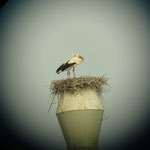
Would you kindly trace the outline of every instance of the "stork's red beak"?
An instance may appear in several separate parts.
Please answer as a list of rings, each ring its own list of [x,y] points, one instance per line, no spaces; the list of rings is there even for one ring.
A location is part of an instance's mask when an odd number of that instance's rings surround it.
[[[81,56],[78,57],[81,58],[83,60],[85,59]]]

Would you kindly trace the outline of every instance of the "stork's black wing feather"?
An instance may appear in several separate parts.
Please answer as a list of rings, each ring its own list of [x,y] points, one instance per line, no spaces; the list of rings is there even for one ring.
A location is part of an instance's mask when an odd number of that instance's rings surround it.
[[[58,73],[64,65],[66,63],[63,63],[56,71],[56,73]]]
[[[63,71],[72,66],[77,63],[67,63],[63,65],[61,69],[61,71]]]
[[[62,64],[56,71],[57,74],[59,71],[63,71],[72,66],[77,63],[67,63],[70,61],[68,60],[67,62]]]

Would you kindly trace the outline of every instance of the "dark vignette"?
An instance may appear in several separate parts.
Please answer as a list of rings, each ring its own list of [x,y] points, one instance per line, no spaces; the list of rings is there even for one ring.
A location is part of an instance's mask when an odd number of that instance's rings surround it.
[[[20,137],[13,132],[12,133],[11,125],[8,124],[7,119],[6,117],[5,119],[4,111],[5,111],[1,106],[0,113],[0,146],[3,150],[7,149],[24,150],[31,150],[35,149],[36,150],[43,150],[43,148],[41,147],[36,147],[36,145],[31,145],[33,144],[29,143],[22,138],[21,140]],[[131,136],[131,139],[125,139],[125,142],[127,142],[119,145],[121,146],[116,146],[115,148],[111,147],[102,147],[102,150],[110,150],[114,149],[118,150],[123,149],[127,150],[140,149],[145,150],[150,149],[149,143],[150,131],[150,118],[149,120],[150,111],[148,112],[147,113],[147,120],[149,121],[145,121],[145,131],[144,129],[140,136],[140,137]],[[148,0],[133,0],[129,1],[137,5],[143,9],[148,20],[150,19],[150,1]],[[1,0],[0,3],[0,10],[6,6],[8,1],[9,0]],[[2,105],[2,101],[6,99],[3,96],[2,86],[1,88],[0,86],[0,100]],[[52,146],[47,149],[54,149],[56,150],[55,146]],[[57,143],[54,143],[54,145],[57,145]],[[0,54],[2,51],[3,50],[0,50]],[[149,99],[150,101],[150,98]]]

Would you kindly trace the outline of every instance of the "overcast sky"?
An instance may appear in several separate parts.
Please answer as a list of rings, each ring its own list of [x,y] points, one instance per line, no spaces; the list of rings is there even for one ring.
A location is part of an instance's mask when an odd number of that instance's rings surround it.
[[[108,150],[114,148],[121,148],[125,147],[127,143],[131,144],[141,139],[148,129],[149,99],[149,79],[150,75],[149,66],[149,58],[150,54],[149,49],[149,41],[148,37],[149,33],[149,25],[148,14],[146,4],[127,1],[115,1],[102,0],[96,1],[82,0],[42,1],[28,0],[26,1],[12,0],[5,4],[0,11],[0,46],[1,68],[1,116],[3,123],[5,123],[5,130],[11,132],[11,136],[25,143],[31,147],[42,149],[48,149],[53,148],[61,150],[67,148],[55,114],[57,105],[53,106],[51,112],[47,114],[50,101],[49,85],[52,80],[66,78],[66,72],[57,75],[56,70],[61,64],[71,58],[72,54],[79,54],[84,57],[84,62],[76,68],[76,75],[79,76],[89,75],[94,76],[101,76],[105,74],[108,79],[111,86],[111,90],[107,95],[107,99],[110,116],[107,120],[103,121],[101,131],[99,143],[102,150]]]

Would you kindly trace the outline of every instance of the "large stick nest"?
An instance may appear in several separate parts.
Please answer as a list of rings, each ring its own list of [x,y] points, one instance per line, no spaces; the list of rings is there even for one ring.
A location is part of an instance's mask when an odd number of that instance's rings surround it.
[[[107,80],[109,80],[103,77],[105,76],[101,77],[97,77],[84,76],[76,78],[75,79],[71,78],[67,79],[57,80],[52,81],[50,87],[51,94],[55,96],[65,92],[74,93],[76,91],[87,88],[95,89],[96,90],[98,95],[101,96],[101,95],[104,91],[104,86],[108,85]]]

